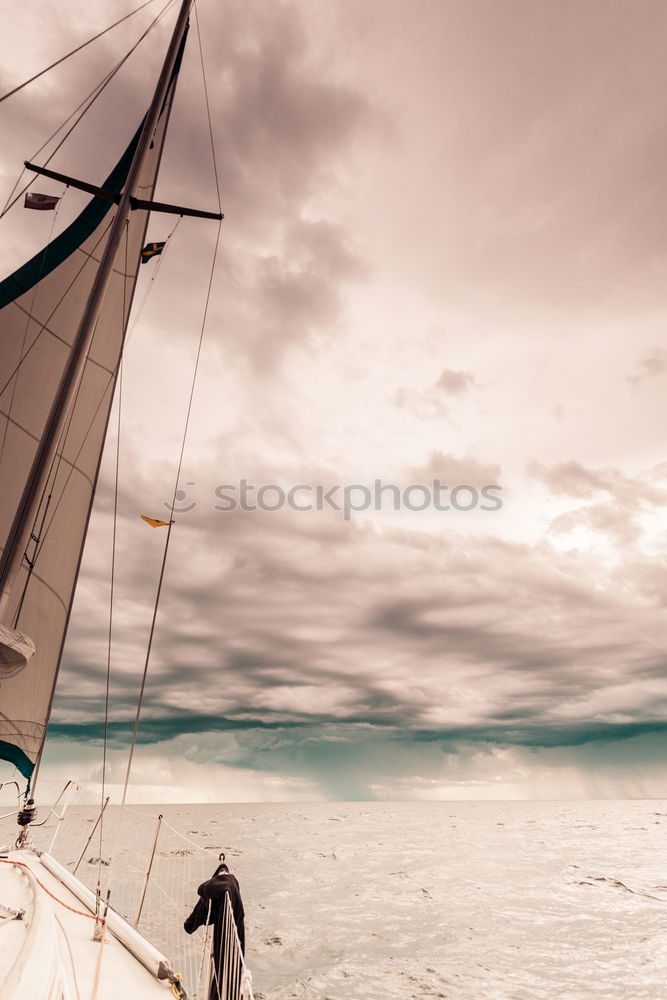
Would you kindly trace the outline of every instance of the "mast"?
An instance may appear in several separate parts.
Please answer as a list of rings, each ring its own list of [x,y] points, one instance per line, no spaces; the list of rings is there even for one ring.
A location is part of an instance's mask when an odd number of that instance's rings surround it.
[[[126,223],[133,208],[134,191],[162,109],[187,25],[192,0],[183,0],[151,104],[148,110],[102,258],[52,407],[0,561],[0,625],[6,616],[13,588],[21,566],[52,463],[81,379],[98,317],[113,269],[115,255],[120,245]]]

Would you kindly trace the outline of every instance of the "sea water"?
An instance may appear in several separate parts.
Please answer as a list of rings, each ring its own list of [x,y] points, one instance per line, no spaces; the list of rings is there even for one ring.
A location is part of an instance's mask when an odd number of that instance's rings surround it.
[[[196,900],[196,884],[214,870],[217,853],[224,850],[229,867],[239,880],[246,910],[247,959],[258,1000],[381,1000],[441,997],[463,1000],[536,1000],[540,998],[634,1000],[667,996],[667,801],[638,800],[569,802],[440,802],[133,806],[114,878],[141,884],[152,842],[156,812],[161,811],[169,826],[158,839],[154,875],[163,884],[147,894],[141,927],[179,957],[184,917]],[[72,866],[80,846],[70,831],[53,851]],[[78,872],[90,883],[96,876],[94,839]],[[199,855],[193,844],[208,846],[211,855]],[[84,824],[79,816],[73,826],[82,837]],[[170,832],[172,827],[189,838],[182,842]]]

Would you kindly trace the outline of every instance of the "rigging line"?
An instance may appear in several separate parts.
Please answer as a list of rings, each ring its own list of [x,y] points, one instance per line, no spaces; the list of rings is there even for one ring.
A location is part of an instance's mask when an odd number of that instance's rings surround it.
[[[150,630],[130,749],[121,804],[122,810],[126,799],[137,736],[156,622],[173,524],[171,521],[168,526]],[[218,224],[218,229],[209,278],[189,397],[183,434],[171,506],[173,511],[179,484],[192,407],[204,335],[206,327],[211,291],[220,241],[222,219]]]
[[[30,159],[33,163],[46,147],[74,116],[83,108],[81,112],[72,125],[46,160],[43,166],[48,165],[59,150],[123,65],[162,18],[170,7],[174,4],[175,0],[168,0],[164,7],[128,52],[89,94],[42,145]],[[13,197],[23,175],[27,171],[23,169],[20,174],[10,194],[0,215],[0,219],[10,210],[34,182],[38,175],[32,176],[29,182]]]
[[[221,209],[221,196],[215,149],[210,108],[201,36],[197,6],[196,1],[194,7],[195,19],[202,72],[203,85],[208,123],[214,173],[217,195],[219,212]]]
[[[142,5],[129,13],[82,44],[24,82],[0,97],[0,103],[4,101],[18,92],[28,85],[59,65],[104,35],[123,22],[142,10],[155,0],[147,0]]]
[[[29,307],[28,307],[19,358],[23,358],[32,314],[34,309],[38,286],[42,276],[48,248],[52,240],[62,199],[67,191],[66,187],[56,205],[46,245],[41,255],[38,279],[33,288]],[[7,434],[12,414],[18,381],[17,378],[12,387],[7,414],[7,419],[3,430],[2,441],[0,445],[0,467],[3,458]]]

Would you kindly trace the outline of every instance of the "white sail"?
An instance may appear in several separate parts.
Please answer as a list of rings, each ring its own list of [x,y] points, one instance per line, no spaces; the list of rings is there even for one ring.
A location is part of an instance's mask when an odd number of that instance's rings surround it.
[[[149,212],[139,208],[131,213],[125,237],[121,242],[76,397],[40,507],[21,572],[12,591],[10,610],[3,624],[31,638],[37,650],[23,667],[11,647],[4,673],[0,664],[0,758],[13,762],[27,779],[31,776],[43,742],[79,566],[145,233]],[[43,251],[0,284],[0,326],[2,349],[0,356],[0,549],[4,547],[80,322],[117,209],[115,203],[95,196],[72,224]],[[167,98],[133,196],[146,201],[152,198],[180,60],[176,62]],[[136,147],[139,131],[101,188],[113,192],[122,191]]]

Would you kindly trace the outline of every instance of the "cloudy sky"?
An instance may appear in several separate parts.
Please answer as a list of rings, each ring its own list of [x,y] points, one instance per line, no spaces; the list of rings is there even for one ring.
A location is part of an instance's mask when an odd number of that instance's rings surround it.
[[[134,771],[136,796],[178,800],[419,799],[667,795],[667,738],[664,394],[667,383],[666,299],[665,6],[651,0],[315,0],[200,2],[199,18],[225,215]],[[112,670],[111,782],[121,781],[165,538],[137,515],[168,516],[215,237],[216,223],[184,219],[159,264],[143,268],[136,301],[147,298],[127,348],[124,370]],[[111,433],[50,728],[43,777],[98,778],[107,635],[115,439]],[[160,8],[157,3],[0,107],[2,201],[30,157],[130,46]],[[142,115],[174,15],[172,10],[54,159],[55,168],[100,182],[123,149]],[[132,4],[76,2],[5,5],[3,92],[122,15]],[[158,190],[160,200],[217,208],[197,37],[191,32]],[[337,485],[359,508],[377,480],[402,492],[385,490],[381,509],[242,510],[220,500],[243,480],[254,486],[301,487],[299,503]],[[53,217],[16,208],[3,219],[0,261],[5,274],[48,237]],[[437,480],[458,503],[426,507],[424,490]],[[152,217],[149,238],[166,239],[175,220]],[[60,228],[82,205],[69,192],[55,223]],[[485,503],[481,488],[491,486],[502,503]],[[58,184],[42,180],[36,189],[61,194]]]

